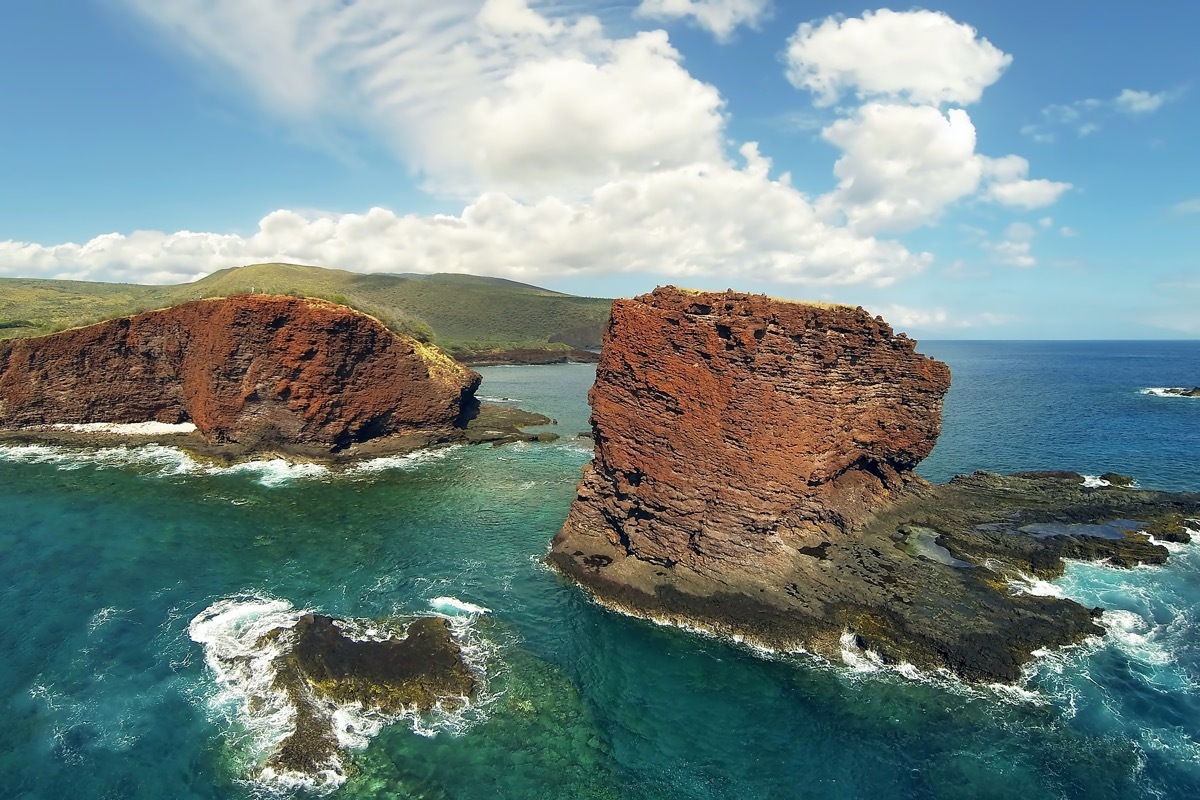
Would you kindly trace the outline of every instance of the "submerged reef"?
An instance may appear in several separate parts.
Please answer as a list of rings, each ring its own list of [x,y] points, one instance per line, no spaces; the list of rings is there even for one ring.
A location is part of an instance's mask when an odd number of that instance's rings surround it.
[[[1036,650],[1069,644],[1104,632],[1101,610],[1028,591],[1035,581],[1061,574],[1064,558],[1106,559],[1118,566],[1163,562],[1168,551],[1150,538],[1188,541],[1188,520],[1200,517],[1200,494],[1169,494],[1118,487],[1088,488],[1076,473],[974,474],[934,487],[911,471],[936,444],[950,373],[945,365],[916,353],[914,343],[860,308],[787,302],[739,292],[697,293],[667,287],[615,304],[590,398],[595,450],[565,524],[554,540],[547,562],[588,589],[599,601],[627,612],[706,629],[777,649],[802,650],[837,659],[848,646],[869,650],[883,662],[946,670],[972,681],[1014,681]]]

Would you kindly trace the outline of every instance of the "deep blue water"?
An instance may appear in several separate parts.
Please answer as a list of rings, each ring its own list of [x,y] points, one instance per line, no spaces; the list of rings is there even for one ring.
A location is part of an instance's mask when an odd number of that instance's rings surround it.
[[[270,784],[250,781],[267,723],[244,714],[234,686],[221,686],[200,642],[231,647],[236,622],[304,609],[362,618],[444,611],[452,613],[488,679],[484,702],[464,715],[429,719],[391,724],[353,754],[348,779],[334,797],[513,798],[1173,798],[1200,797],[1200,546],[1178,546],[1168,566],[1124,571],[1074,564],[1052,590],[1107,609],[1112,633],[1101,642],[1043,657],[1019,689],[963,688],[951,680],[821,664],[801,657],[767,658],[739,647],[606,612],[538,563],[566,513],[589,448],[571,437],[586,428],[589,366],[486,368],[482,396],[507,398],[558,419],[558,444],[454,449],[343,475],[277,464],[227,471],[208,470],[164,449],[112,451],[87,459],[45,448],[0,449],[0,710],[0,796],[31,798],[245,798],[278,794]],[[1133,474],[1146,487],[1200,490],[1200,400],[1141,395],[1142,388],[1200,385],[1200,343],[928,343],[919,348],[950,363],[954,377],[940,443],[920,471],[934,481],[977,469],[1067,468],[1093,475],[1112,470]],[[491,609],[486,615],[456,613],[445,597]],[[202,635],[188,625],[206,610],[217,619]]]

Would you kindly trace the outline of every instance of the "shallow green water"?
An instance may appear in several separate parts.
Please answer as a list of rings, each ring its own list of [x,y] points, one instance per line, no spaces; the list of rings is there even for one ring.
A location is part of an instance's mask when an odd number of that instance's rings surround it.
[[[560,443],[452,449],[351,475],[299,474],[278,465],[255,472],[207,472],[166,451],[123,452],[84,462],[52,451],[7,449],[0,458],[0,652],[0,696],[7,722],[0,730],[0,795],[7,797],[254,797],[277,791],[245,779],[253,767],[253,739],[235,704],[213,705],[219,687],[201,646],[188,636],[189,622],[216,602],[259,597],[349,618],[428,613],[435,598],[453,597],[491,610],[460,618],[488,676],[487,703],[461,720],[427,720],[440,733],[422,737],[403,721],[385,729],[352,756],[350,776],[336,797],[519,798],[1070,798],[1183,797],[1200,795],[1200,649],[1195,632],[1200,604],[1200,558],[1182,548],[1168,568],[1119,573],[1096,567],[1075,567],[1061,584],[1072,595],[1122,610],[1118,634],[1101,644],[1046,658],[1021,691],[966,690],[949,680],[856,670],[797,658],[771,659],[738,647],[606,612],[539,563],[564,518],[591,444],[570,438],[587,427],[588,366],[485,369],[484,396],[507,397],[559,420]],[[970,458],[985,462],[994,445],[982,430]],[[959,353],[955,375],[972,370],[971,352]]]

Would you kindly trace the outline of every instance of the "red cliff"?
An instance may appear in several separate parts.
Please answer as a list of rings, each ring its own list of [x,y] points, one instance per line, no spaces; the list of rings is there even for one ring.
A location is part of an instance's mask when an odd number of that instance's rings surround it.
[[[669,287],[615,304],[591,397],[596,445],[594,467],[584,479],[568,525],[604,526],[631,556],[665,565],[683,564],[704,573],[715,563],[724,572],[731,562],[762,561],[791,548],[814,546],[855,522],[914,478],[910,470],[932,450],[940,430],[941,403],[951,381],[947,366],[914,352],[914,343],[860,308],[793,303],[742,293],[691,293]]]
[[[1181,520],[1200,513],[1200,495],[1089,489],[1075,473],[996,475],[980,473],[933,487],[910,471],[931,451],[939,434],[942,400],[951,379],[946,365],[916,353],[913,342],[859,308],[786,302],[742,293],[693,293],[669,287],[615,304],[590,398],[595,451],[564,526],[555,538],[547,561],[605,603],[628,612],[722,633],[775,648],[801,648],[834,660],[849,651],[868,650],[882,663],[908,663],[984,681],[1015,681],[1033,652],[1100,634],[1099,609],[1087,610],[1073,601],[1021,593],[1032,573],[1047,579],[1061,573],[1064,558],[1106,559],[1115,566],[1162,562],[1168,553],[1141,531],[1111,528],[1111,520],[1139,520],[1158,537],[1188,540]]]
[[[371,317],[326,301],[270,296],[241,296],[217,300],[204,300],[48,336],[0,343],[0,427],[11,428],[61,423],[192,422],[208,440],[218,442],[261,440],[327,445],[333,449],[376,437],[453,425],[479,385],[479,375],[457,363],[435,347],[392,332]]]

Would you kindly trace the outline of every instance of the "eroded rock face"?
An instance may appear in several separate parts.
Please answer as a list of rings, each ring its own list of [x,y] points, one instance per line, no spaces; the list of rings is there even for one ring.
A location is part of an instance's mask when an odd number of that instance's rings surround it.
[[[454,424],[466,406],[472,405],[480,377],[434,347],[394,333],[370,317],[325,301],[286,297],[242,296],[227,299],[199,301],[48,336],[0,342],[0,427],[99,422],[193,422],[209,441],[238,442],[257,439],[342,446],[380,436]]]
[[[736,293],[688,293],[668,286],[636,299],[616,301],[590,401],[596,445],[594,467],[583,480],[570,522],[606,526],[630,555],[666,566],[682,564],[702,572],[727,570],[730,562],[762,562],[835,536],[915,478],[910,470],[932,450],[940,430],[941,405],[951,377],[946,365],[916,353],[912,342],[861,309],[774,301],[765,296]]]
[[[663,287],[648,295],[615,304],[591,396],[595,450],[566,523],[555,538],[547,561],[609,606],[782,649],[800,648],[836,660],[865,649],[881,662],[952,672],[977,681],[1015,681],[1038,648],[1066,645],[1104,632],[1100,611],[1031,590],[1034,579],[1061,575],[1064,558],[1105,559],[1118,567],[1163,562],[1168,552],[1148,536],[1185,542],[1200,525],[1200,495],[1085,487],[1082,475],[1066,472],[1001,476],[981,473],[933,487],[910,471],[935,446],[949,373],[945,365],[915,353],[914,344],[860,309],[796,304],[733,292],[698,294]]]

